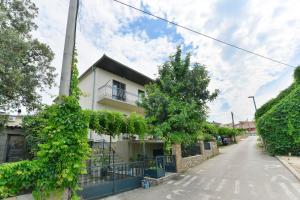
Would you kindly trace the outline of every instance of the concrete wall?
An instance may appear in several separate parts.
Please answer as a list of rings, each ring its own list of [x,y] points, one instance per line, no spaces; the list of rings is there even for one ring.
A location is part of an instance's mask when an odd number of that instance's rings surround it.
[[[211,146],[211,149],[209,150],[205,150],[203,141],[200,141],[200,149],[201,155],[192,156],[188,157],[182,158],[181,153],[181,145],[179,144],[173,144],[172,147],[172,154],[175,155],[176,159],[176,171],[179,172],[183,172],[192,167],[196,166],[200,164],[204,161],[214,156],[219,154],[219,151],[216,142],[210,142]]]
[[[0,163],[6,162],[5,161],[6,152],[7,138],[8,138],[6,133],[2,132],[0,134]]]

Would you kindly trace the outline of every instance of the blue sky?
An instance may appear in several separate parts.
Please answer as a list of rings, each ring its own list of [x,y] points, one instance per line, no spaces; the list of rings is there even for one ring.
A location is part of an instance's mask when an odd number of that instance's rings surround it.
[[[209,104],[210,110],[209,121],[230,122],[230,111],[234,112],[237,117],[236,121],[249,119],[253,118],[254,110],[252,102],[247,97],[255,94],[258,106],[277,95],[283,89],[292,83],[292,69],[245,53],[208,39],[127,8],[110,0],[81,0],[80,14],[77,35],[77,47],[79,55],[79,68],[80,74],[85,70],[105,53],[119,61],[153,78],[157,73],[157,66],[163,63],[179,44],[183,47],[184,53],[192,52],[192,62],[199,62],[206,65],[212,80],[210,86],[211,90],[218,88],[221,92],[220,96],[213,102]],[[248,49],[285,62],[294,65],[300,64],[300,16],[298,12],[300,2],[296,0],[288,0],[284,1],[278,0],[269,1],[253,0],[218,0],[202,1],[182,0],[178,1],[166,0],[162,1],[156,0],[123,0],[127,3],[217,38],[224,40]],[[68,5],[68,0],[54,0],[50,1],[34,0],[40,9],[39,15],[36,21],[40,28],[33,35],[51,46],[56,54],[53,64],[59,73],[61,69],[61,64]],[[44,94],[44,102],[49,103],[52,97],[57,94],[57,87]]]

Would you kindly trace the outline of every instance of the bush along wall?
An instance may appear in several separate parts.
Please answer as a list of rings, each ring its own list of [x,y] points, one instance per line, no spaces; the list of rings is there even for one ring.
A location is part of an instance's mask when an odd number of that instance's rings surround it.
[[[40,143],[38,145],[36,156],[33,161],[24,161],[5,164],[0,166],[0,198],[4,198],[9,196],[13,196],[24,190],[32,189],[35,199],[45,199],[51,192],[64,189],[69,188],[72,194],[72,198],[76,200],[77,181],[78,175],[82,173],[85,166],[85,160],[89,157],[90,150],[87,137],[88,133],[89,117],[86,113],[82,111],[76,98],[72,96],[63,98],[62,104],[55,104],[46,108],[31,120],[38,119],[39,125],[39,131],[37,131],[35,137],[39,138]]]
[[[295,154],[299,155],[300,151],[300,85],[300,74],[299,76],[300,67],[297,67],[294,76],[295,80],[292,86],[291,86],[286,90],[279,94],[279,96],[271,101],[273,103],[267,102],[264,106],[264,113],[256,113],[257,117],[256,121],[258,133],[261,135],[266,145],[266,149],[270,154],[275,155],[285,155],[289,153]]]

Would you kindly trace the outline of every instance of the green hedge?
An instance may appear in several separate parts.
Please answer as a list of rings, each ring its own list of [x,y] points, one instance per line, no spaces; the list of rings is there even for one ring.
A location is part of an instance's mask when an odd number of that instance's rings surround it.
[[[0,198],[3,198],[16,195],[19,191],[23,191],[25,190],[34,188],[36,183],[36,179],[40,171],[39,163],[35,160],[36,161],[21,161],[19,162],[0,165]]]
[[[295,88],[295,84],[293,84],[286,89],[280,92],[278,96],[275,98],[270,100],[258,109],[257,110],[255,114],[255,118],[256,120],[258,119],[271,109],[272,107],[278,103],[290,93],[291,93],[291,91]]]
[[[256,123],[258,132],[262,137],[264,141],[266,146],[266,150],[273,155],[285,155],[289,153],[296,154],[300,154],[300,87],[300,67],[297,67],[294,74],[294,83],[290,87],[283,91],[274,99],[268,102],[263,106],[256,112]]]
[[[82,111],[76,98],[71,96],[63,99],[61,104],[55,104],[46,108],[35,116],[29,124],[38,127],[34,130],[36,135],[35,136],[39,142],[36,146],[35,157],[33,161],[23,161],[1,165],[0,170],[0,198],[4,198],[16,195],[25,189],[32,188],[35,199],[45,199],[51,192],[67,188],[71,189],[73,199],[77,199],[76,191],[78,188],[77,183],[78,175],[84,172],[85,163],[90,153],[90,149],[88,143],[88,134],[89,116],[83,111]]]
[[[298,86],[279,102],[275,105],[261,117],[257,121],[257,128],[259,133],[265,141],[267,151],[273,155],[278,155],[292,153],[297,155],[300,151],[300,89],[300,85],[296,85]]]

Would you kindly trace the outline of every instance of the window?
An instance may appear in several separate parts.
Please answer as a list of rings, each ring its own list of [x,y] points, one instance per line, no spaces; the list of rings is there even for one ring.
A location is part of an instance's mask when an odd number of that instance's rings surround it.
[[[141,90],[138,90],[138,102],[141,103],[142,102],[142,98],[145,96],[145,92]]]
[[[118,100],[122,101],[126,101],[126,85],[123,83],[113,80],[112,91],[112,98]]]

